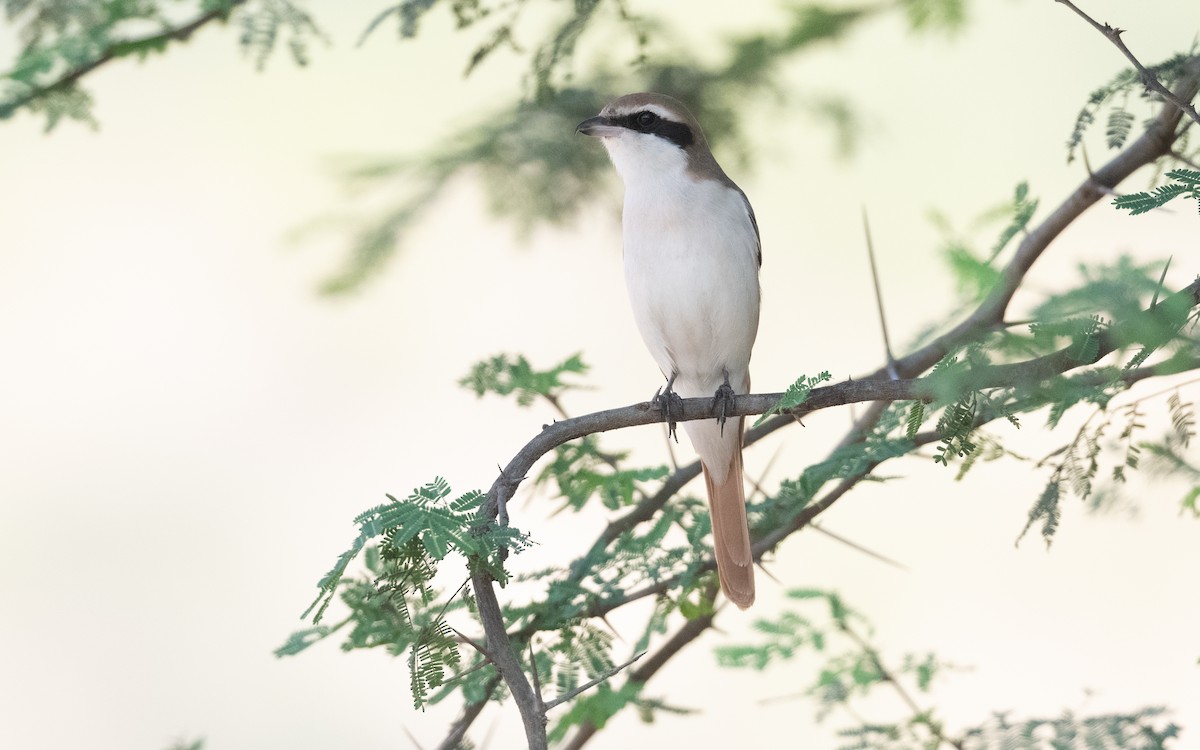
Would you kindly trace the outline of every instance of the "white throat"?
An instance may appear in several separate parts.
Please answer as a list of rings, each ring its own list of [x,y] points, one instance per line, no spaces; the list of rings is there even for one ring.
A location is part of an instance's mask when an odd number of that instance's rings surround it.
[[[627,131],[617,136],[603,138],[603,143],[617,171],[625,184],[627,191],[674,181],[692,178],[687,174],[688,156],[681,148],[657,136]]]

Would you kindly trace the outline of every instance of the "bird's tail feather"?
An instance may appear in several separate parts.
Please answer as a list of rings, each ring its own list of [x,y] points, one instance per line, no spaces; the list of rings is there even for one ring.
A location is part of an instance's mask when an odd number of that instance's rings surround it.
[[[708,496],[714,539],[714,547],[721,587],[727,597],[742,610],[754,604],[755,594],[753,560],[746,515],[741,444],[742,420],[738,418],[736,426],[730,423],[727,428],[734,428],[739,443],[732,453],[730,467],[720,485],[714,482],[708,466],[702,464]]]

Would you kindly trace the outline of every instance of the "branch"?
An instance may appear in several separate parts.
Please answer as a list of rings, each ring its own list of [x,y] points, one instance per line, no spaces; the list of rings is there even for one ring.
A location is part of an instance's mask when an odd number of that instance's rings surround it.
[[[487,684],[484,691],[484,697],[477,702],[464,705],[462,714],[451,727],[445,739],[438,745],[437,750],[457,750],[461,747],[467,731],[481,713],[491,699],[502,679],[498,672]]]
[[[797,416],[833,406],[866,401],[874,402],[843,439],[836,450],[863,440],[893,400],[930,398],[934,391],[927,379],[910,379],[933,366],[949,352],[1002,326],[1007,307],[1032,265],[1058,235],[1093,204],[1133,172],[1169,153],[1178,135],[1176,129],[1183,113],[1175,106],[1164,106],[1142,135],[1079,186],[1055,211],[1023,238],[990,294],[973,313],[945,334],[895,363],[895,373],[908,380],[889,380],[886,366],[864,379],[813,390],[808,402],[792,412]],[[662,415],[649,402],[572,418],[546,427],[512,459],[492,485],[479,513],[484,520],[494,520],[539,458],[563,443],[599,432],[662,421]],[[545,725],[532,720],[538,705],[504,627],[503,616],[487,573],[482,571],[473,576],[479,610],[489,640],[503,638],[503,649],[515,684],[503,665],[498,665],[520,708],[531,747],[545,747]],[[675,473],[661,491],[607,527],[586,556],[573,562],[570,577],[577,580],[586,570],[592,556],[625,531],[652,517],[668,498],[699,472],[698,462]],[[842,482],[783,529],[777,529],[753,546],[756,561],[843,496],[878,465],[874,464]],[[635,599],[663,592],[678,581],[670,579],[607,602],[594,602],[577,615],[584,617],[601,615]],[[776,403],[782,394],[755,394],[736,397],[731,416],[759,414]],[[678,421],[715,417],[710,399],[684,399]],[[796,421],[793,416],[780,414],[746,433],[747,444]],[[1200,58],[1191,72],[1178,83],[1179,95],[1190,100],[1200,87]],[[541,618],[536,616],[512,637],[525,637],[539,628]],[[1051,363],[1042,358],[1030,364],[1030,378]],[[1194,299],[1200,297],[1200,280],[1188,288]],[[1067,370],[1089,364],[1071,361]],[[977,383],[974,388],[1006,386]],[[709,559],[706,570],[715,566]],[[1004,374],[1021,374],[1016,369]]]
[[[685,622],[673,636],[644,664],[630,673],[628,682],[644,684],[669,662],[677,653],[713,626],[715,612]],[[577,732],[563,750],[578,750],[596,734],[598,727],[591,721],[582,724]],[[709,596],[716,595],[714,589],[709,592]]]
[[[545,708],[547,711],[569,700],[609,679],[644,656],[647,653],[644,651],[637,654],[627,661],[608,670],[596,678],[560,696],[549,702],[545,703]]]
[[[839,621],[838,628],[855,642],[870,659],[878,672],[882,681],[890,683],[895,691],[913,714],[913,721],[921,723],[928,727],[938,741],[937,748],[943,743],[950,745],[958,750],[964,750],[962,741],[953,739],[946,736],[939,722],[934,722],[927,712],[923,711],[909,692],[899,680],[884,665],[877,651],[859,634],[844,621]]]
[[[1113,27],[1106,23],[1097,22],[1069,0],[1054,0],[1066,6],[1083,19],[1104,36],[1128,59],[1137,70],[1146,89],[1154,91],[1196,122],[1200,124],[1200,114],[1191,102],[1178,96],[1159,81],[1156,75],[1141,63],[1126,46],[1121,37],[1125,30]]]
[[[515,476],[524,477],[540,457],[559,445],[593,433],[662,422],[662,412],[649,401],[594,413],[548,425],[517,454],[494,484],[484,509],[485,516],[496,517],[491,495],[513,490],[518,482],[508,479]],[[1093,364],[1116,349],[1119,342],[1126,342],[1133,338],[1132,332],[1144,330],[1147,323],[1160,316],[1162,309],[1172,307],[1165,302],[1111,328],[1100,335],[1096,356],[1089,361],[1081,361],[1072,356],[1077,347],[1069,346],[1050,354],[1019,363],[996,365],[975,370],[961,380],[961,392],[1035,383],[1082,366]],[[938,394],[938,383],[933,377],[898,380],[851,380],[829,386],[815,388],[805,403],[785,413],[787,421],[835,406],[872,401],[933,400]],[[784,393],[739,394],[725,412],[730,416],[753,416],[763,413],[779,402]],[[679,422],[715,418],[720,407],[710,398],[688,398],[676,403],[671,416]],[[1173,296],[1192,307],[1200,304],[1200,282],[1199,278]]]
[[[530,750],[547,750],[546,722],[540,697],[534,691],[524,673],[516,652],[507,634],[503,616],[492,585],[493,581],[482,566],[475,566],[471,576],[480,618],[486,634],[490,652],[501,676],[517,704],[521,716]]]
[[[866,464],[860,472],[845,478],[822,498],[806,507],[791,523],[775,528],[755,541],[752,548],[754,560],[759,561],[791,535],[801,530],[873,472],[885,459]],[[618,597],[594,602],[580,614],[584,617],[599,616],[639,599],[664,593],[680,582],[678,577],[670,577]],[[1169,361],[1125,373],[1117,379],[1127,386],[1141,380],[1200,368],[1200,356],[1181,361]],[[1156,315],[1159,308],[1145,310],[1101,340],[1097,360],[1112,351],[1113,339],[1119,338],[1121,330],[1144,325],[1145,316]],[[926,378],[906,381],[885,381],[909,388],[910,395],[896,400],[908,400],[923,397],[917,394],[931,391]],[[968,376],[964,381],[963,392],[1007,385],[1006,382]],[[1192,284],[1174,296],[1195,306],[1200,305],[1200,276]],[[1081,383],[1097,385],[1115,380],[1110,372],[1095,370],[1080,376]],[[918,447],[939,441],[942,436],[936,430],[917,434],[913,447]],[[1017,368],[1021,365],[1005,365],[985,369],[983,373],[1000,373],[1010,376],[1017,372],[1006,368]],[[1003,415],[996,413],[981,413],[974,424],[977,428]],[[1044,360],[1057,357],[1060,352],[1027,362],[1031,371],[1040,371]],[[863,414],[872,424],[888,404],[881,402],[873,405],[874,413]],[[715,570],[715,560],[710,557],[692,575]],[[861,417],[852,433],[863,429]],[[1077,368],[1087,363],[1075,362],[1067,370]],[[835,389],[840,386],[831,386],[821,390]]]
[[[1157,116],[1148,124],[1143,134],[1107,163],[1091,174],[1049,215],[1021,240],[993,290],[974,312],[948,332],[897,362],[897,370],[902,377],[910,377],[923,372],[959,346],[978,337],[980,333],[1002,325],[1009,303],[1034,263],[1057,237],[1089,208],[1137,170],[1170,153],[1178,136],[1176,130],[1183,113],[1173,105],[1164,105]],[[1200,56],[1192,61],[1190,73],[1179,81],[1176,88],[1178,97],[1191,100],[1200,88]],[[887,375],[885,366],[863,379],[881,379]]]
[[[0,119],[5,119],[21,108],[51,93],[72,87],[82,78],[104,65],[127,54],[126,50],[145,45],[152,45],[158,42],[185,41],[197,30],[215,20],[225,20],[233,9],[243,4],[248,0],[228,0],[226,7],[206,12],[184,25],[140,38],[110,43],[96,58],[69,70],[51,83],[34,88],[29,92],[6,104],[0,104]]]

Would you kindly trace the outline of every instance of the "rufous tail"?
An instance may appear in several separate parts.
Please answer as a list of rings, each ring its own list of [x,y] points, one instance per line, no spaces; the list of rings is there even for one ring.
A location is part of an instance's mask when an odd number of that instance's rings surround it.
[[[740,418],[729,422],[725,429],[735,429],[739,443],[731,458],[731,464],[721,485],[715,484],[708,467],[702,464],[708,496],[713,531],[715,554],[721,587],[727,598],[742,610],[750,607],[755,599],[754,569],[746,513],[741,444],[742,422]]]

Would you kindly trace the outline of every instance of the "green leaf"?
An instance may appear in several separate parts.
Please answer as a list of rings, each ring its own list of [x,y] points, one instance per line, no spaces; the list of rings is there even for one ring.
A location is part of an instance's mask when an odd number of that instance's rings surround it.
[[[1061,497],[1061,480],[1055,475],[1047,484],[1037,502],[1030,510],[1028,520],[1017,539],[1018,544],[1028,530],[1038,521],[1042,522],[1041,534],[1048,548],[1058,527],[1061,516],[1059,501]]]
[[[1192,488],[1187,494],[1181,502],[1181,514],[1185,512],[1190,512],[1194,518],[1200,518],[1200,505],[1197,504],[1200,499],[1200,486]]]
[[[912,402],[906,421],[906,437],[910,440],[915,439],[924,418],[925,409],[925,405],[923,401],[917,400]]]
[[[517,404],[528,407],[539,396],[555,402],[566,390],[580,387],[563,381],[563,376],[569,374],[579,375],[587,372],[588,366],[583,362],[581,354],[577,353],[547,370],[535,370],[523,355],[512,356],[504,354],[497,355],[473,365],[471,371],[459,381],[460,385],[481,397],[489,392],[504,396],[516,394]]]
[[[809,397],[813,388],[821,383],[831,381],[831,374],[826,370],[813,377],[808,377],[801,375],[784,393],[779,402],[774,405],[764,412],[754,424],[756,426],[772,415],[795,408],[803,404]]]

